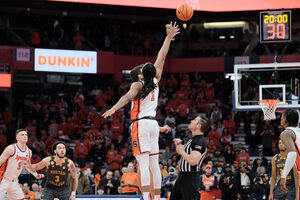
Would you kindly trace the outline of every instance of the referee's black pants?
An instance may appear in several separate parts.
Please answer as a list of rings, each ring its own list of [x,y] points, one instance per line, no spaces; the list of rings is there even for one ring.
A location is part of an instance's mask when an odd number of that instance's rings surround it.
[[[199,200],[200,194],[199,196],[200,184],[200,174],[196,172],[179,172],[179,174],[176,181],[174,186],[171,191],[171,195],[170,200]]]

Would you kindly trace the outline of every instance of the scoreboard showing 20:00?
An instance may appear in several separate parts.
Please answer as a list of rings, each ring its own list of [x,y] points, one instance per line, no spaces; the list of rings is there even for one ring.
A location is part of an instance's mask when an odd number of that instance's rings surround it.
[[[289,42],[291,41],[291,11],[289,10],[281,10],[279,11],[264,11],[260,12],[260,42],[262,43]]]

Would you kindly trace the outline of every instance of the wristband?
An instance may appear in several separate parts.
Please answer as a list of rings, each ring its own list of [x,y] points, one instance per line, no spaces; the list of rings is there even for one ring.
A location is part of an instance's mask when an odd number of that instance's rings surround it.
[[[76,196],[76,192],[74,191],[72,191],[71,195],[72,195]]]
[[[33,172],[32,175],[35,177],[37,177],[38,173],[37,172]]]

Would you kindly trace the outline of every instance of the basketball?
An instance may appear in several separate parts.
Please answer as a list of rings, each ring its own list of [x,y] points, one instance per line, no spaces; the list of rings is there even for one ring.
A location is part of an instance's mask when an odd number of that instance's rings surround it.
[[[183,21],[187,21],[191,19],[193,15],[194,12],[192,8],[189,4],[184,3],[184,4],[179,5],[176,11],[176,14],[179,19]]]

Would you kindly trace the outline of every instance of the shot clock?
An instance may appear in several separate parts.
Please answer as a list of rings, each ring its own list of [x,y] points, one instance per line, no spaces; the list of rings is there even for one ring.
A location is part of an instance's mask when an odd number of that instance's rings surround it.
[[[264,11],[260,12],[260,42],[263,43],[287,42],[291,42],[291,11],[289,10],[283,10],[279,11]]]

